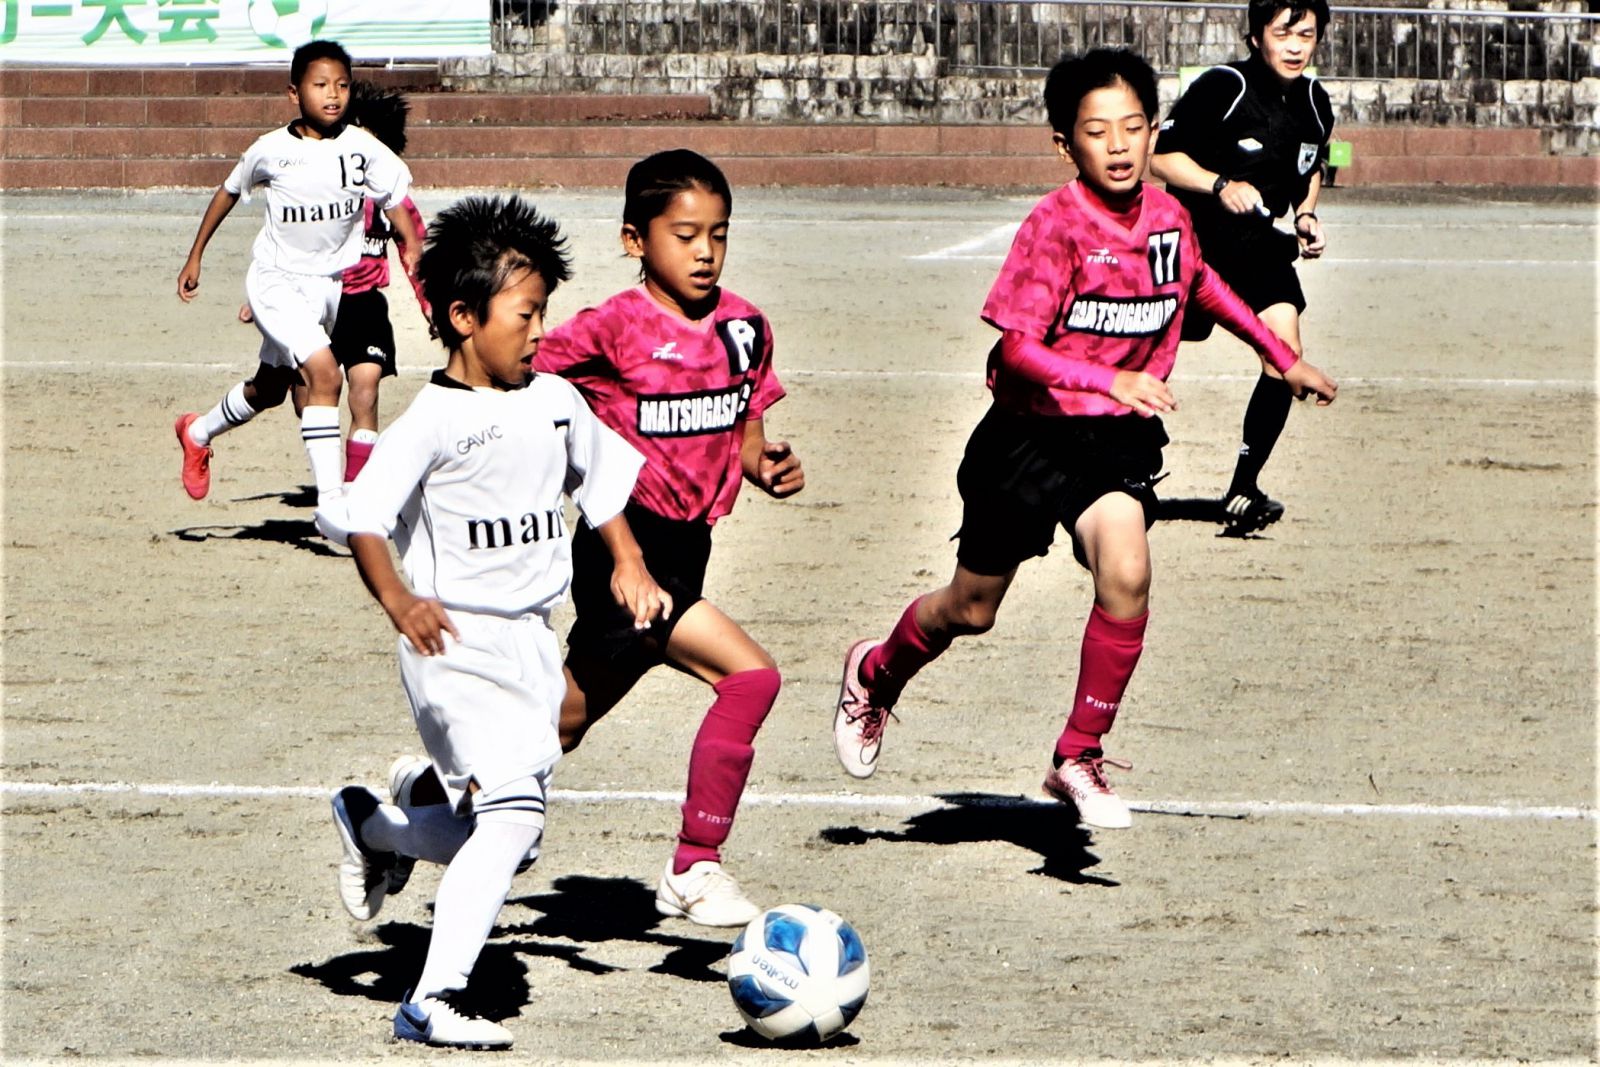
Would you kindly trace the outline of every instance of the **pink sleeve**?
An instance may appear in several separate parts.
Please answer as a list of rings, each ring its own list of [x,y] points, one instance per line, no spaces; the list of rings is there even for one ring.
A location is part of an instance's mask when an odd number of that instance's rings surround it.
[[[774,348],[771,323],[762,316],[763,352],[753,393],[747,409],[746,418],[761,419],[768,408],[786,395],[786,391],[777,376],[772,361]]]
[[[581,365],[606,358],[597,332],[599,316],[594,309],[586,308],[545,335],[535,356],[534,367],[536,371],[568,376],[568,372]]]
[[[1074,250],[1064,241],[1050,201],[1044,201],[1024,220],[990,291],[982,312],[983,319],[1002,331],[1014,330],[1032,338],[1043,339],[1056,324],[1063,307],[1070,303],[1076,260]]]
[[[1211,316],[1237,336],[1248,343],[1280,372],[1285,371],[1300,359],[1292,349],[1265,325],[1248,305],[1204,262],[1196,275],[1192,296]]]
[[[1045,387],[1076,391],[1091,391],[1109,396],[1118,368],[1065,355],[1048,348],[1041,342],[1009,328],[1003,333],[1000,345],[1000,362],[1007,370],[1024,379]]]

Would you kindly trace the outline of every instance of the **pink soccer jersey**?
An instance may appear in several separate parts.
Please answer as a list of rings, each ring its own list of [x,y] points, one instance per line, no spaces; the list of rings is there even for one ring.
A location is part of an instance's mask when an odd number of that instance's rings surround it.
[[[1024,221],[983,307],[982,318],[1002,331],[1015,331],[1041,343],[1063,359],[1115,370],[1143,371],[1165,380],[1172,370],[1180,337],[1178,322],[1191,295],[1220,308],[1219,322],[1241,328],[1254,325],[1255,316],[1203,263],[1187,211],[1163,190],[1143,185],[1139,215],[1131,228],[1121,225],[1074,180],[1043,198]],[[1049,386],[1024,378],[1003,364],[998,344],[989,361],[988,382],[998,404],[1024,413],[1048,415],[1126,414],[1131,410],[1102,392]]]
[[[597,307],[585,309],[544,338],[534,364],[536,371],[560,374],[577,386],[601,419],[647,457],[633,492],[633,500],[666,519],[713,521],[732,510],[743,477],[740,456],[744,420],[762,418],[767,408],[786,394],[772,367],[772,328],[758,308],[722,289],[715,311],[693,323],[660,306],[641,286],[619,293]]]
[[[398,240],[397,234],[384,213],[376,208],[373,200],[367,199],[364,205],[364,236],[361,259],[343,272],[343,292],[348,294],[364,292],[389,286],[389,243],[391,238]],[[410,216],[420,241],[426,238],[426,225],[412,198],[406,196],[399,205]],[[418,280],[412,276],[411,281],[420,303],[426,308],[426,303]]]

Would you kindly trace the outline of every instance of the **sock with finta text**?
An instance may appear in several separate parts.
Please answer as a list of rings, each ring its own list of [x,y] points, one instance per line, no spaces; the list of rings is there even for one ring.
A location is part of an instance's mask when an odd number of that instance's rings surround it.
[[[729,675],[714,685],[717,697],[705,715],[692,747],[679,842],[674,856],[673,873],[682,874],[691,864],[704,860],[720,862],[720,845],[727,840],[754,759],[753,741],[781,688],[781,676],[776,669],[762,668]]]
[[[1055,748],[1055,765],[1076,757],[1086,750],[1100,747],[1100,737],[1111,729],[1127,686],[1141,655],[1149,611],[1132,619],[1122,620],[1112,617],[1096,604],[1092,609],[1085,629],[1080,652],[1080,670],[1072,709]]]

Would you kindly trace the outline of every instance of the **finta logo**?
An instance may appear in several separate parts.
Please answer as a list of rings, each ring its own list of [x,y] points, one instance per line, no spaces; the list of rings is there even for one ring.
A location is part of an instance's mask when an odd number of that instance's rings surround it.
[[[1119,261],[1109,248],[1099,248],[1090,250],[1086,258],[1088,263],[1118,265]]]
[[[651,359],[682,361],[684,357],[682,353],[676,351],[676,341],[670,341],[652,351]]]

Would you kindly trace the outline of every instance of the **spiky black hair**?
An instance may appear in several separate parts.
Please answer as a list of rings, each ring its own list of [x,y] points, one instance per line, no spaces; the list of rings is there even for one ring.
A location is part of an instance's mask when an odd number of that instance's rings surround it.
[[[549,294],[572,275],[566,242],[557,224],[519,196],[476,196],[465,197],[438,213],[431,222],[418,270],[437,334],[446,347],[454,351],[465,341],[449,321],[450,308],[457,300],[466,304],[480,320],[488,317],[490,301],[522,271],[531,269],[540,275]]]
[[[364,128],[397,155],[404,154],[407,144],[406,127],[410,104],[405,95],[399,90],[383,88],[368,80],[355,80],[351,86],[351,95],[346,117],[353,124]]]

